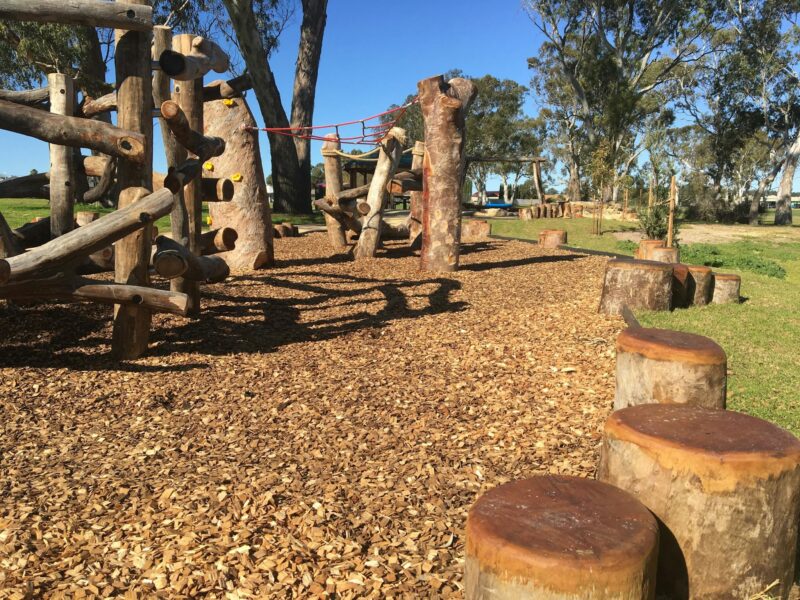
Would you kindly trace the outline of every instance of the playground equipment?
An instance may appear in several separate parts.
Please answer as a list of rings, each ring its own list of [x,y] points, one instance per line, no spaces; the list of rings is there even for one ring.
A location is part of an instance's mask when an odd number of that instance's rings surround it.
[[[153,45],[152,9],[144,0],[128,3],[88,0],[78,3],[36,2],[5,2],[0,9],[1,17],[90,26],[116,27],[116,92],[95,100],[87,98],[76,107],[73,81],[61,74],[50,74],[46,90],[21,93],[0,92],[0,127],[50,142],[51,170],[48,175],[51,216],[44,225],[35,223],[12,232],[0,217],[0,299],[49,299],[101,302],[115,304],[112,350],[117,358],[136,358],[147,350],[152,311],[195,315],[199,310],[199,281],[225,279],[229,267],[221,256],[202,256],[204,247],[212,254],[233,247],[237,232],[223,228],[204,238],[201,234],[201,201],[229,202],[235,195],[232,181],[215,177],[202,178],[203,163],[226,152],[225,139],[203,134],[203,99],[235,95],[248,85],[240,79],[204,89],[201,78],[210,70],[226,71],[228,58],[212,41],[189,35],[177,36],[170,51],[171,33],[168,28],[156,27]],[[101,197],[116,185],[119,190],[118,210],[100,218],[81,216],[77,229],[73,214],[76,184],[84,174],[99,177],[97,186],[83,193],[83,199]],[[152,173],[152,118],[159,115],[170,169],[166,175]],[[158,237],[153,253],[153,221],[172,212],[172,239]],[[170,291],[151,288],[149,272],[151,257],[155,272],[174,280]],[[81,274],[108,268],[113,255],[115,283],[91,280]],[[117,127],[90,118],[111,110],[117,111]],[[83,158],[74,150],[84,146],[102,155]],[[169,77],[176,79],[174,101],[169,99]]]

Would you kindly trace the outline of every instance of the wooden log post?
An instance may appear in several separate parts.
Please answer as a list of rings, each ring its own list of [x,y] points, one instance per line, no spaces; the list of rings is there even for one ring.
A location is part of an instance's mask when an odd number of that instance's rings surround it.
[[[673,269],[671,264],[636,260],[615,260],[609,260],[606,269],[599,310],[600,313],[610,315],[620,315],[625,305],[632,310],[639,309],[657,311],[668,311],[671,306]]]
[[[658,248],[665,248],[665,240],[652,240],[648,239],[646,240],[641,240],[635,254],[635,257],[642,260],[651,260],[651,254],[653,249]]]
[[[273,225],[260,154],[258,132],[241,127],[257,127],[256,122],[244,97],[208,102],[204,103],[205,135],[222,137],[226,144],[226,152],[213,160],[215,176],[229,178],[234,182],[234,194],[231,202],[211,204],[209,208],[214,226],[222,228],[229,227],[238,233],[235,249],[224,256],[232,271],[249,271],[274,266]]]
[[[654,596],[658,540],[658,524],[646,508],[629,494],[610,485],[589,479],[561,476],[542,476],[504,484],[485,493],[469,510],[466,528],[465,599],[470,600],[515,600],[525,598],[538,598],[550,600],[598,600],[612,598],[631,600],[652,600]]]
[[[147,141],[141,133],[126,128],[118,121],[119,128],[100,121],[90,120],[77,117],[57,115],[6,101],[0,100],[0,128],[36,138],[49,143],[77,147],[84,147],[106,154],[123,158],[140,165],[144,165],[150,155],[147,149]],[[148,107],[148,118],[152,118]]]
[[[342,173],[340,157],[338,153],[341,147],[339,136],[333,133],[325,136],[327,140],[323,143],[321,151],[324,165],[326,199],[331,204],[337,203],[336,196],[342,189]],[[347,245],[344,226],[341,220],[326,212],[324,214],[329,240],[335,252],[340,252],[346,249]]]
[[[406,139],[406,135],[404,129],[393,127],[381,142],[381,147],[367,198],[369,212],[362,218],[362,229],[354,253],[356,259],[374,258],[380,243],[383,210],[387,193],[387,185],[393,176],[401,157]]]
[[[520,208],[518,211],[518,220],[533,220],[533,213],[532,209],[528,208]]]
[[[155,240],[156,250],[152,260],[154,269],[160,276],[169,279],[181,276],[187,280],[211,283],[221,282],[230,275],[230,270],[224,259],[218,256],[197,256],[192,253],[183,245],[165,236],[160,236]]]
[[[143,136],[143,161],[137,164],[129,160],[120,160],[117,166],[117,177],[120,187],[119,208],[123,209],[145,198],[148,194],[152,184],[152,126],[151,33],[117,30],[115,32],[116,41],[115,64],[119,127],[135,131]],[[151,313],[145,306],[116,305],[114,314],[112,352],[118,359],[133,359],[141,356],[146,352],[150,335]],[[115,282],[144,287],[149,286],[149,261],[152,236],[149,224],[117,242],[115,257]],[[133,4],[148,5],[147,0],[134,0]]]
[[[674,228],[675,208],[677,196],[677,187],[676,178],[673,174],[670,181],[669,205],[668,220],[668,227],[666,243],[666,248],[672,248],[674,239]],[[677,260],[671,262],[678,262]]]
[[[125,3],[100,0],[38,0],[34,2],[27,0],[4,0],[0,6],[0,19],[7,20],[30,21],[112,28],[146,32],[152,30],[152,9],[149,5],[136,2]]]
[[[75,177],[74,153],[71,147],[50,143],[49,148],[50,160],[49,177],[50,215],[51,237],[57,237],[72,230],[74,225]],[[73,79],[61,73],[52,73],[47,76],[50,98],[50,112],[55,115],[70,116],[74,113],[75,103],[75,91]]]
[[[689,275],[687,281],[687,294],[690,304],[697,306],[705,306],[710,303],[713,295],[714,281],[714,275],[711,267],[690,265],[688,267]]]
[[[418,83],[419,99],[424,121],[426,149],[423,164],[423,223],[421,261],[421,270],[433,272],[451,272],[457,270],[459,261],[461,206],[461,195],[464,182],[466,162],[465,146],[466,142],[465,119],[467,111],[477,92],[475,85],[470,81],[458,77],[446,83],[441,75],[423,80]]]
[[[673,263],[673,276],[672,309],[681,308],[687,308],[691,305],[692,297],[690,290],[690,275],[688,266],[680,263]]]
[[[649,256],[647,260],[659,262],[676,263],[680,263],[680,252],[678,248],[674,247],[648,247]]]
[[[210,255],[222,252],[227,252],[235,249],[238,234],[233,228],[225,227],[204,232],[201,236],[201,249],[202,255]]]
[[[733,303],[738,304],[740,301],[741,276],[733,274],[714,273],[713,278],[713,293],[711,302],[714,304],[722,304]]]
[[[670,330],[634,327],[624,330],[618,337],[616,343],[616,392],[614,410],[642,404],[688,404],[716,409],[724,409],[726,405],[726,387],[727,357],[723,349],[711,339],[698,335]]]
[[[613,413],[606,423],[597,478],[632,493],[658,518],[661,532],[657,584],[659,597],[708,599],[753,598],[768,589],[769,597],[788,598],[793,583],[800,503],[800,439],[766,421],[732,411],[712,410],[695,406],[652,404],[627,408]]]
[[[556,230],[546,229],[539,232],[538,242],[540,247],[544,249],[557,249],[562,245],[567,243],[567,232],[563,230]]]
[[[410,191],[410,210],[408,220],[409,238],[412,249],[417,249],[421,248],[422,221],[423,216],[424,191]],[[422,170],[423,168],[425,149],[425,143],[421,141],[415,141],[412,153],[412,170]]]
[[[229,66],[229,57],[217,44],[205,38],[188,34],[180,34],[181,41],[171,50],[163,50],[158,59],[161,70],[177,81],[189,81],[202,80],[205,74],[212,70],[218,73],[223,73],[227,71]],[[201,103],[203,99],[202,84],[198,93]]]

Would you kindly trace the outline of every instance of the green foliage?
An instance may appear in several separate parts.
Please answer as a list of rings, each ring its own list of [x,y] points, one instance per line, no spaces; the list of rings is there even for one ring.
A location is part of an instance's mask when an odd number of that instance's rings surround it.
[[[628,240],[621,240],[616,243],[616,247],[620,253],[624,254],[631,255],[638,249],[638,244],[632,241]]]
[[[731,244],[720,246],[705,244],[693,244],[682,249],[681,254],[682,261],[691,264],[698,264],[718,268],[726,268],[757,273],[765,276],[783,279],[786,275],[785,269],[779,264],[758,254],[758,250],[752,246],[747,248],[745,243],[740,243],[735,245]]]
[[[641,229],[647,239],[657,240],[660,239],[666,239],[668,231],[668,209],[666,205],[662,204],[655,204],[652,209],[643,208],[638,211],[638,215]]]

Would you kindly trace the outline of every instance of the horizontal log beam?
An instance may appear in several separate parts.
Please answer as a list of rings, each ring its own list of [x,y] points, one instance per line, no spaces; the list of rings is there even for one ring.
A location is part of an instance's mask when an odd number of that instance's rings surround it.
[[[81,115],[86,118],[91,118],[100,114],[117,110],[117,96],[115,90],[98,98],[86,97],[80,107]]]
[[[88,302],[140,306],[152,311],[187,316],[188,298],[185,294],[145,287],[97,281],[82,277],[68,278],[63,276],[44,280],[39,279],[13,283],[0,287],[0,298],[20,300],[35,300],[52,299],[76,302]]]
[[[27,223],[13,230],[12,234],[22,248],[27,249],[43,245],[51,240],[51,232],[50,217],[46,217],[41,219]]]
[[[138,164],[144,164],[146,157],[144,136],[139,133],[118,128],[104,122],[74,117],[57,115],[13,103],[8,101],[0,100],[0,128],[36,138],[53,144],[77,147],[85,147],[102,153],[127,159]]]
[[[11,268],[10,281],[17,281],[46,277],[71,268],[78,264],[87,256],[166,215],[172,208],[174,197],[171,191],[163,189],[82,227],[78,228],[24,254],[8,259]]]
[[[229,276],[230,270],[226,262],[218,256],[195,256],[183,245],[165,236],[159,236],[156,240],[156,251],[153,256],[152,263],[156,273],[165,278],[170,279],[181,277],[186,280],[213,283],[222,281]]]
[[[370,184],[366,184],[355,188],[351,188],[340,191],[336,195],[336,200],[339,202],[350,200],[356,200],[360,198],[365,198],[369,192]]]
[[[231,251],[235,249],[235,244],[238,238],[238,233],[232,228],[226,227],[202,233],[200,237],[200,247],[202,255],[211,255],[220,252]]]
[[[45,87],[29,90],[4,90],[0,89],[0,100],[4,100],[36,108],[41,108],[45,109],[49,107],[49,87]]]
[[[49,177],[48,173],[38,173],[36,174],[10,178],[0,181],[0,198],[44,198],[49,199],[49,191],[45,188],[49,183]]]
[[[0,5],[0,19],[8,19],[20,21],[30,21],[120,29],[143,32],[152,30],[152,9],[149,5],[118,2],[110,2],[102,0],[4,0]]]
[[[542,157],[497,157],[467,156],[466,160],[468,164],[469,162],[504,162],[517,163],[540,162],[547,162],[547,159]]]
[[[162,71],[177,81],[189,81],[201,78],[207,73],[212,70],[218,73],[223,73],[227,71],[230,63],[228,55],[217,44],[203,37],[197,36],[192,41],[192,50],[188,55],[172,50],[166,50],[159,56],[159,64]]]
[[[354,217],[352,213],[344,212],[339,206],[335,206],[324,199],[319,199],[314,201],[315,206],[322,211],[330,215],[339,222],[347,229],[359,234],[361,230],[361,224],[359,220]]]
[[[225,142],[222,138],[204,135],[192,129],[185,114],[176,101],[168,100],[161,105],[161,114],[170,129],[180,144],[198,157],[201,162],[222,154],[225,149]]]
[[[203,101],[206,102],[224,99],[240,97],[246,91],[252,89],[252,81],[248,73],[226,81],[222,80],[217,80],[212,82],[203,88]]]

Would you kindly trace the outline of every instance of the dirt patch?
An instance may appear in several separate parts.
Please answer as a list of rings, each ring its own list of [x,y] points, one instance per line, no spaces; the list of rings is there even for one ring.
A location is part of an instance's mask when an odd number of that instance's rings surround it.
[[[745,240],[768,240],[777,243],[792,243],[800,241],[800,227],[778,227],[768,226],[752,227],[745,225],[697,224],[687,224],[680,227],[679,238],[681,244],[703,243],[708,244],[722,244]],[[643,237],[640,231],[629,231],[627,232],[616,232],[612,235],[617,239],[639,242]]]
[[[201,321],[157,316],[152,356],[119,366],[108,359],[109,311],[92,306],[41,305],[13,313],[0,307],[4,346],[0,358],[0,597],[110,596],[132,590],[140,596],[284,597],[421,597],[461,595],[465,514],[480,492],[511,479],[549,472],[590,476],[594,473],[601,425],[611,409],[613,396],[613,343],[623,320],[594,314],[606,259],[538,249],[529,243],[493,241],[466,245],[462,271],[449,277],[423,274],[404,246],[392,245],[377,260],[357,264],[330,257],[325,233],[275,241],[280,267],[208,287]]]

